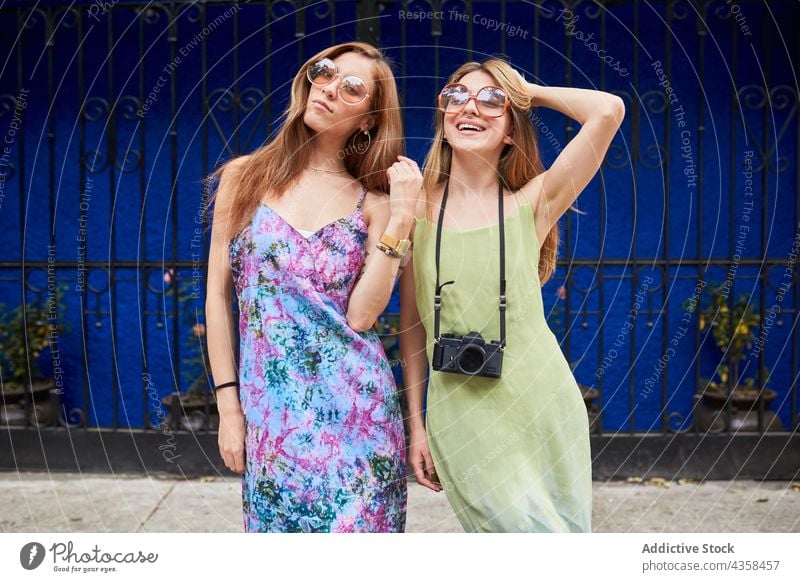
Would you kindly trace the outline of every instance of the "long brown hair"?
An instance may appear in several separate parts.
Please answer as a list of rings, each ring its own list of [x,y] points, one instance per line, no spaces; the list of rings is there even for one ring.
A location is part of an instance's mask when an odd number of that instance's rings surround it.
[[[373,60],[376,91],[372,99],[372,112],[375,116],[375,123],[370,131],[371,143],[365,150],[362,144],[356,144],[360,130],[354,131],[347,143],[356,145],[342,150],[344,165],[368,190],[389,193],[389,184],[386,172],[404,150],[402,121],[396,84],[389,60],[378,48],[364,42],[349,42],[330,47],[309,58],[299,70],[293,81],[289,105],[282,115],[284,122],[273,140],[254,151],[238,170],[234,183],[229,209],[221,219],[226,222],[226,234],[232,237],[246,227],[267,191],[276,196],[281,196],[298,177],[309,161],[311,141],[315,133],[303,122],[310,86],[305,71],[309,65],[323,58],[333,59],[345,53],[354,52]],[[231,158],[207,177],[209,183],[218,180],[222,173],[236,158]],[[216,198],[216,189],[207,203],[212,206]]]
[[[492,76],[497,84],[507,93],[511,104],[510,110],[514,131],[514,144],[507,144],[500,155],[497,172],[507,188],[516,191],[544,171],[535,130],[529,118],[532,99],[511,66],[504,59],[490,58],[480,62],[468,62],[458,68],[448,79],[447,83],[457,82],[472,71],[483,71]],[[444,114],[437,106],[435,116],[435,132],[432,145],[424,162],[423,181],[426,199],[426,215],[431,229],[433,224],[431,196],[436,186],[449,178],[452,159],[452,148],[444,138]],[[559,240],[558,224],[551,228],[541,248],[538,269],[539,278],[542,285],[548,281],[555,270]]]

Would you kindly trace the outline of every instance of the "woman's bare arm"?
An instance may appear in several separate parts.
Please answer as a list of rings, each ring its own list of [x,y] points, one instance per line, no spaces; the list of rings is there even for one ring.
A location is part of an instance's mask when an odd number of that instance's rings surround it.
[[[232,309],[232,294],[233,284],[228,249],[228,244],[232,234],[228,230],[222,216],[227,213],[231,200],[231,186],[241,165],[242,157],[231,163],[221,174],[216,195],[208,264],[208,273],[205,310],[206,316],[209,359],[215,384],[221,384],[238,379],[235,344],[236,340]],[[237,386],[231,386],[217,390],[217,404],[221,415],[231,411],[240,411]]]
[[[569,208],[598,171],[613,138],[620,126],[625,114],[624,102],[620,97],[603,91],[565,87],[549,87],[526,83],[533,100],[533,105],[554,109],[574,119],[582,125],[581,129],[564,148],[550,167],[521,188],[521,192],[532,202],[537,218],[537,229],[542,240],[559,219]]]
[[[401,155],[398,160],[387,172],[390,183],[390,196],[376,197],[376,201],[370,200],[370,221],[366,246],[366,256],[362,270],[349,298],[346,317],[349,326],[359,332],[369,330],[387,305],[395,285],[402,259],[389,256],[375,247],[384,232],[397,239],[408,239],[414,224],[414,211],[419,200],[422,183],[422,176],[415,161]]]
[[[405,391],[407,398],[409,416],[408,421],[410,441],[409,446],[409,464],[419,484],[440,492],[442,487],[428,478],[435,470],[430,453],[425,426],[423,409],[428,365],[426,347],[426,333],[417,308],[413,269],[413,259],[410,259],[400,278],[400,313],[399,340]]]
[[[375,196],[370,201],[370,221],[366,243],[366,257],[356,283],[348,301],[347,320],[350,327],[359,332],[370,329],[376,320],[385,309],[394,288],[402,263],[407,259],[408,253],[404,259],[391,257],[380,251],[376,246],[382,234],[386,233],[398,239],[408,239],[413,217],[391,216],[388,196]]]
[[[410,431],[414,432],[419,429],[424,429],[423,404],[427,372],[426,333],[417,310],[413,274],[413,260],[410,260],[400,279],[400,296],[399,347],[402,363],[402,368],[408,401],[409,413],[408,423]]]

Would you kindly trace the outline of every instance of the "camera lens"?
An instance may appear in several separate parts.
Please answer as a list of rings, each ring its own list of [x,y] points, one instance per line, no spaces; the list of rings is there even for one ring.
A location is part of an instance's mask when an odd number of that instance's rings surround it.
[[[479,346],[471,344],[463,348],[457,359],[459,367],[463,373],[470,375],[475,375],[481,370],[485,363],[485,351]]]

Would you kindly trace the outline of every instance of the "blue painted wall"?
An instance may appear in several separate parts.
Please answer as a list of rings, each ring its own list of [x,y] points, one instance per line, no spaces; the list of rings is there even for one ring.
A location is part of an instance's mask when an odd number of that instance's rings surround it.
[[[706,3],[700,13],[687,3],[608,3],[607,9],[585,2],[570,15],[557,2],[544,2],[539,11],[529,2],[474,2],[470,14],[461,3],[447,4],[440,18],[410,17],[432,9],[427,3],[382,2],[370,22],[395,65],[402,93],[409,155],[421,162],[430,141],[433,99],[447,76],[464,61],[503,53],[535,83],[600,88],[623,95],[629,112],[600,173],[577,201],[580,211],[562,219],[563,245],[555,278],[543,288],[547,313],[581,384],[603,388],[604,431],[661,429],[662,391],[673,429],[688,422],[697,375],[711,377],[720,354],[712,342],[695,344],[695,317],[681,339],[682,301],[694,293],[700,260],[723,259],[707,268],[707,279],[733,280],[733,295],[748,294],[766,312],[776,301],[798,228],[798,105],[796,70],[798,4],[788,2],[741,2],[732,15],[722,2]],[[0,73],[3,135],[9,140],[0,210],[0,302],[12,307],[21,301],[21,264],[26,263],[27,301],[36,300],[47,285],[46,261],[52,232],[59,281],[68,284],[67,315],[73,329],[58,342],[65,370],[67,408],[86,409],[90,426],[143,425],[146,411],[153,412],[144,373],[160,396],[189,384],[179,371],[195,309],[202,319],[203,297],[188,301],[176,336],[173,297],[164,293],[164,273],[176,266],[182,280],[192,280],[192,263],[208,237],[195,238],[203,193],[201,176],[234,153],[250,151],[268,139],[288,98],[288,88],[300,62],[323,47],[357,37],[357,2],[316,3],[295,13],[290,2],[272,6],[207,6],[205,14],[190,6],[170,23],[171,13],[156,2],[141,19],[128,1],[109,9],[68,10],[66,2],[41,3],[42,9],[18,14],[10,3],[0,14],[0,54],[8,56]],[[763,362],[780,397],[774,406],[786,427],[791,426],[791,386],[797,367],[796,285],[782,303],[781,324],[770,327]],[[547,166],[579,128],[559,113],[539,109],[540,146]],[[741,248],[736,246],[747,202],[754,202]],[[86,292],[78,289],[82,261],[106,262],[86,271]],[[752,196],[746,196],[744,169],[752,161]],[[773,260],[769,266],[737,264],[737,258]],[[161,74],[167,81],[154,100],[147,101]],[[666,82],[674,93],[672,107],[667,106]],[[167,69],[176,53],[182,58],[173,71]],[[596,52],[603,48],[610,64],[604,65]],[[643,389],[646,381],[656,382],[652,394]],[[13,122],[24,101],[22,123]],[[558,298],[559,286],[566,285],[566,299]],[[395,296],[386,312],[399,310]],[[78,239],[85,224],[85,247]]]

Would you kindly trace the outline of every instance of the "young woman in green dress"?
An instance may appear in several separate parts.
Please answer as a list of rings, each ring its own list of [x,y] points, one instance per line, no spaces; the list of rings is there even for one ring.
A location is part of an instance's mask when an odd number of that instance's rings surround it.
[[[445,494],[466,532],[590,532],[592,503],[591,461],[588,416],[577,382],[545,318],[540,287],[555,270],[559,237],[557,223],[596,173],[625,114],[622,99],[604,91],[533,85],[501,58],[465,64],[454,72],[439,96],[433,143],[424,163],[424,194],[416,213],[411,256],[401,276],[401,351],[409,409],[409,467],[420,484]],[[529,114],[533,106],[552,108],[576,120],[582,127],[548,169],[544,169]],[[437,282],[440,326],[436,328],[434,306]],[[477,332],[486,344],[479,350],[469,333]],[[441,245],[437,277],[436,240]],[[500,374],[494,369],[501,358]],[[501,248],[505,259],[501,273]]]

